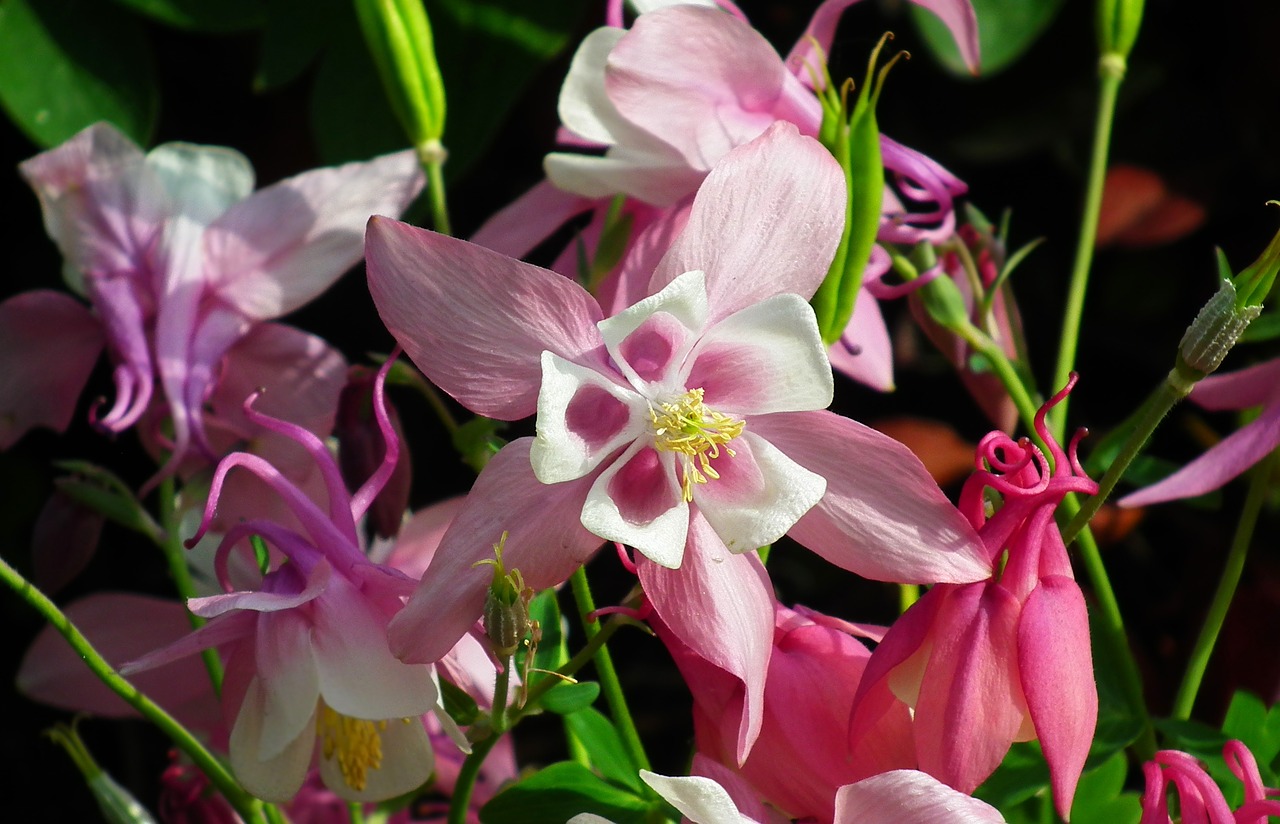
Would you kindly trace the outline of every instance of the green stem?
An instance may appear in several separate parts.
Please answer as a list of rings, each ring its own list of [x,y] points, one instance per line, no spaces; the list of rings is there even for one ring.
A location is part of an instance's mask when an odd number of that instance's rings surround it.
[[[443,166],[445,159],[445,151],[438,140],[419,148],[418,153],[427,178],[427,195],[433,226],[438,233],[452,235],[451,223],[448,212],[443,174]]]
[[[1058,387],[1064,386],[1074,370],[1084,301],[1095,243],[1117,97],[1124,75],[1124,60],[1107,53],[1100,61],[1100,86],[1091,156],[1080,228],[1062,326],[1056,371],[1051,386]],[[1065,431],[1068,399],[1064,398],[1049,414],[1050,430],[1060,441]]]
[[[450,803],[447,820],[448,824],[466,824],[472,794],[481,766],[489,753],[508,728],[508,719],[506,711],[512,662],[512,656],[504,656],[503,664],[496,677],[493,705],[491,713],[491,729],[488,737],[474,745],[459,771]]]
[[[636,729],[607,647],[601,642],[595,654],[595,667],[614,721],[633,763],[642,769],[650,769],[650,763]],[[589,642],[603,631],[597,624],[587,616],[596,609],[584,568],[580,566],[570,578],[571,587],[577,604],[584,632]]]
[[[627,622],[625,618],[614,616],[588,640],[581,650],[555,671],[558,675],[571,676],[587,665],[617,629]],[[536,706],[537,702],[547,691],[561,683],[561,679],[551,676],[540,680],[528,691],[524,703],[525,707]],[[523,710],[513,714],[513,722],[523,716]]]
[[[1241,577],[1251,542],[1276,464],[1276,453],[1273,453],[1251,470],[1249,489],[1223,571],[1208,612],[1194,647],[1173,705],[1172,718],[1182,720],[1189,719],[1204,674]]]
[[[181,537],[179,519],[177,514],[175,485],[173,476],[162,479],[158,490],[160,519],[163,536],[159,545],[165,557],[177,593],[184,603],[197,594]],[[215,692],[220,695],[223,676],[223,667],[216,650],[209,648],[201,651],[201,655]],[[187,614],[193,629],[199,629],[206,621],[188,610]]]
[[[206,749],[189,731],[119,674],[98,652],[79,630],[53,602],[5,561],[0,558],[0,576],[9,587],[38,612],[64,637],[89,668],[104,684],[155,725],[202,770],[247,823],[264,822],[262,803],[244,791],[220,761]]]

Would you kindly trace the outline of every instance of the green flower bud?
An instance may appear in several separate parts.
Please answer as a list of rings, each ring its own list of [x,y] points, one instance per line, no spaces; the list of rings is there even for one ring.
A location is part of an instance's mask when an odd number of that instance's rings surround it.
[[[1236,308],[1242,308],[1261,305],[1272,290],[1277,274],[1280,270],[1280,232],[1277,232],[1259,257],[1248,267],[1236,275],[1232,280],[1236,293],[1235,302]],[[1269,201],[1273,205],[1280,205],[1278,201]]]
[[[440,141],[444,131],[446,105],[443,82],[435,55],[430,25],[422,0],[356,0],[355,6],[364,36],[393,110],[424,162],[442,162],[445,151]]]
[[[1097,7],[1097,24],[1100,50],[1105,57],[1112,56],[1120,58],[1122,68],[1123,62],[1128,56],[1136,40],[1143,14],[1144,0],[1099,0]]]
[[[517,570],[506,571],[501,557],[508,533],[504,532],[498,544],[494,545],[495,558],[479,562],[493,566],[493,576],[483,609],[483,625],[493,647],[494,652],[501,660],[512,656],[519,648],[530,628],[528,603],[533,593],[524,583],[521,573]]]
[[[105,821],[109,824],[156,824],[156,820],[131,794],[100,767],[92,757],[80,738],[73,722],[71,726],[60,724],[47,731],[47,735],[56,743],[64,748],[84,777],[89,788],[92,792]]]
[[[1222,280],[1218,291],[1202,308],[1186,331],[1179,346],[1179,355],[1183,363],[1203,376],[1215,371],[1249,325],[1261,312],[1261,306],[1239,306],[1235,285],[1229,280]]]

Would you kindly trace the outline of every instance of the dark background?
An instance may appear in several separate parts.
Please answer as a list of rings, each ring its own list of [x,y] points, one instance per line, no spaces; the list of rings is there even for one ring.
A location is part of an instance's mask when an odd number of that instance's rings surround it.
[[[1215,244],[1241,269],[1263,247],[1280,220],[1263,202],[1280,196],[1280,156],[1273,150],[1280,130],[1280,66],[1273,57],[1280,7],[1255,1],[1206,4],[1151,0],[1118,109],[1111,159],[1148,167],[1209,212],[1201,229],[1160,248],[1102,250],[1094,266],[1078,364],[1082,377],[1071,407],[1072,424],[1103,432],[1128,415],[1170,367],[1181,331],[1213,289]],[[914,58],[894,69],[880,104],[880,124],[886,134],[939,160],[971,186],[971,200],[992,217],[1012,207],[1012,244],[1047,239],[1014,276],[1036,376],[1045,390],[1053,364],[1065,286],[1076,236],[1096,90],[1091,3],[1071,2],[1019,63],[991,78],[968,80],[945,73],[926,53],[897,3],[861,3],[847,14],[833,53],[834,75],[861,74],[864,58],[882,32],[891,28]],[[251,88],[260,44],[257,34],[199,35],[147,23],[163,85],[156,138],[233,146],[253,160],[261,186],[319,164],[306,117],[313,72],[268,95]],[[1231,484],[1214,509],[1167,506],[1149,511],[1139,529],[1104,549],[1146,678],[1151,707],[1165,713],[1218,573],[1244,491]],[[14,596],[0,594],[4,629],[0,666],[5,733],[0,739],[7,821],[93,820],[98,815],[71,764],[39,731],[66,716],[16,695],[10,686],[21,654],[41,625],[29,607]],[[36,515],[52,487],[52,459],[88,458],[139,484],[152,471],[131,432],[113,441],[89,429],[83,412],[92,398],[111,393],[108,371],[101,365],[66,437],[35,431],[0,459],[0,553],[29,571],[28,544]],[[1269,703],[1277,690],[1280,583],[1273,516],[1264,513],[1242,588],[1197,707],[1197,717],[1215,724],[1232,689],[1247,686]],[[536,75],[482,158],[450,185],[450,204],[457,233],[462,236],[540,177],[540,158],[553,144],[556,98],[571,49]],[[0,121],[0,248],[5,256],[0,297],[34,288],[59,288],[60,261],[41,224],[37,202],[13,169],[39,149],[10,124]],[[615,644],[619,666],[659,772],[682,770],[690,734],[685,690],[657,642],[629,632]],[[836,409],[868,423],[903,415],[943,416],[970,443],[990,428],[927,343],[918,358],[898,366],[898,393],[887,396],[838,380]],[[893,618],[896,593],[837,574],[795,547],[781,547],[769,567],[782,596],[853,620],[887,622]],[[393,344],[374,313],[360,270],[288,320],[328,338],[354,362]],[[147,805],[153,804],[166,744],[142,724],[88,720],[81,728],[94,754]],[[396,395],[415,461],[414,507],[466,490],[470,478],[425,405],[411,395]],[[163,560],[131,535],[108,526],[100,551],[83,575],[57,595],[61,604],[98,589],[166,592]],[[751,21],[784,53],[804,26],[811,3],[743,2]],[[1188,421],[1204,420],[1225,434],[1234,421],[1187,408],[1176,411],[1154,441],[1153,452],[1181,462],[1202,450],[1188,435]],[[561,737],[551,726],[531,726],[516,737],[531,762],[556,758]],[[630,584],[611,555],[602,555],[592,568],[602,604],[621,596]],[[903,343],[913,336],[904,307],[889,305],[889,321]],[[1226,366],[1240,366],[1275,353],[1263,343],[1233,354]],[[577,38],[599,20],[589,12],[581,17]]]

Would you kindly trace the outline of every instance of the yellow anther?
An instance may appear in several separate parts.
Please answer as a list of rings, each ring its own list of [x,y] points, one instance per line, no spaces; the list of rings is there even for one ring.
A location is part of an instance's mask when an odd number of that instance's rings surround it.
[[[383,756],[381,735],[387,728],[387,720],[374,721],[354,718],[339,713],[321,703],[318,730],[324,759],[336,759],[340,771],[347,784],[355,791],[362,791],[367,787],[369,770],[381,768]]]
[[[682,457],[682,485],[683,497],[686,502],[692,501],[693,484],[704,484],[721,476],[709,462],[720,456],[721,449],[732,458],[736,453],[726,445],[743,432],[746,422],[707,408],[703,401],[703,388],[690,390],[673,402],[658,403],[657,408],[650,407],[656,450],[678,452]]]

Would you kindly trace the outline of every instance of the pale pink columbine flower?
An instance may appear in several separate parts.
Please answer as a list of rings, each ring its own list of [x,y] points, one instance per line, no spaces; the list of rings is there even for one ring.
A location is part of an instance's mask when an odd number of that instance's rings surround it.
[[[1256,760],[1250,750],[1240,741],[1231,739],[1223,748],[1223,757],[1229,769],[1244,785],[1244,802],[1236,811],[1232,811],[1221,790],[1200,761],[1186,753],[1174,750],[1162,750],[1142,766],[1147,785],[1142,800],[1143,815],[1140,824],[1173,824],[1168,808],[1168,788],[1171,783],[1177,790],[1181,820],[1185,824],[1265,824],[1280,813],[1280,790],[1265,787]]]
[[[437,557],[389,633],[396,652],[414,663],[436,661],[479,617],[490,575],[474,567],[508,531],[503,560],[537,590],[563,582],[607,538],[634,543],[646,592],[684,641],[750,684],[747,712],[756,727],[772,633],[772,609],[753,548],[785,533],[842,567],[882,580],[976,580],[990,574],[975,535],[905,447],[856,423],[819,409],[831,389],[812,315],[803,302],[821,282],[840,234],[844,196],[842,173],[822,146],[781,123],[731,154],[709,175],[691,209],[686,228],[652,274],[649,298],[607,320],[593,296],[569,279],[468,243],[381,219],[371,221],[367,251],[370,288],[384,322],[430,379],[475,412],[505,420],[538,414],[537,437],[514,440],[489,462],[442,541]],[[755,734],[743,732],[742,757]]]
[[[882,758],[875,768],[917,767],[965,793],[973,790],[999,765],[1013,741],[1038,739],[1048,763],[1057,810],[1066,818],[1089,749],[1098,713],[1086,608],[1053,516],[1057,505],[1068,492],[1091,494],[1098,488],[1077,464],[1074,443],[1064,452],[1044,427],[1045,412],[1071,389],[1067,387],[1038,412],[1035,428],[1050,450],[1055,465],[1051,473],[1046,457],[1026,439],[1015,442],[1001,432],[992,432],[979,445],[979,468],[962,490],[960,507],[980,533],[996,573],[988,580],[969,584],[935,586],[895,622],[870,659],[858,690],[851,726],[852,748],[865,747]],[[996,514],[986,516],[984,492],[988,487],[1004,500]],[[901,741],[900,729],[909,717],[914,740]]]
[[[828,0],[815,14],[807,32],[785,62],[730,2],[725,12],[709,4],[641,3],[641,13],[630,30],[609,26],[590,32],[575,54],[559,100],[563,142],[574,148],[605,148],[605,153],[554,152],[544,160],[548,180],[496,215],[474,235],[474,242],[519,258],[575,214],[593,209],[593,219],[582,235],[589,252],[597,249],[610,199],[619,194],[628,198],[621,214],[632,222],[627,257],[595,290],[605,308],[617,312],[647,295],[648,275],[687,220],[689,200],[709,171],[732,149],[756,138],[775,122],[790,122],[806,135],[818,134],[822,109],[809,84],[819,64],[814,42],[828,48],[840,16],[852,0]],[[935,162],[885,137],[880,145],[886,169],[900,184],[901,196],[886,187],[879,236],[883,242],[907,243],[948,238],[954,228],[953,200],[967,187]],[[864,288],[834,366],[881,390],[893,387],[888,332],[872,294]],[[968,0],[935,0],[923,3],[951,25],[967,57],[976,64],[976,26]],[[553,269],[577,277],[577,244],[567,248]]]
[[[222,695],[230,725],[230,765],[244,788],[260,798],[284,802],[298,791],[315,756],[325,785],[352,802],[391,798],[419,787],[432,772],[432,750],[421,716],[437,707],[437,692],[431,666],[403,664],[389,652],[385,628],[415,584],[411,578],[391,568],[372,563],[361,549],[356,523],[393,473],[399,448],[385,410],[382,394],[385,369],[374,391],[375,411],[387,445],[383,466],[353,495],[347,492],[338,467],[322,441],[304,428],[255,413],[247,401],[245,414],[260,425],[296,440],[319,466],[329,496],[326,512],[261,457],[236,452],[219,463],[198,538],[209,525],[224,477],[238,467],[259,476],[286,502],[303,529],[303,535],[260,518],[232,527],[220,545],[215,565],[228,593],[189,600],[190,611],[211,621],[188,637],[125,668],[139,670],[216,645],[227,659]],[[261,536],[286,559],[266,572],[256,589],[231,591],[226,556],[253,535]]]
[[[985,803],[946,786],[927,774],[912,770],[898,770],[881,774],[841,787],[835,795],[835,824],[1004,824],[1005,820],[996,809]],[[752,799],[749,790],[729,772],[721,769],[712,777],[701,775],[671,777],[640,770],[642,779],[693,824],[781,824],[790,819]],[[567,824],[612,824],[606,819],[588,812],[573,817]],[[695,757],[694,770],[708,766]]]
[[[1189,398],[1203,408],[1214,411],[1243,410],[1261,406],[1261,412],[1256,418],[1162,481],[1127,495],[1118,502],[1123,506],[1135,507],[1202,495],[1219,488],[1244,472],[1280,446],[1280,357],[1232,373],[1209,376],[1195,385]]]
[[[0,447],[8,446],[33,425],[65,427],[104,340],[115,365],[116,400],[96,424],[114,433],[135,425],[149,409],[158,383],[172,424],[171,467],[175,467],[193,442],[215,460],[202,407],[218,383],[222,358],[264,324],[310,301],[360,259],[362,226],[370,214],[402,211],[423,185],[413,152],[308,172],[253,193],[254,174],[247,160],[235,150],[171,142],[145,153],[114,127],[100,122],[19,167],[40,198],[47,230],[63,253],[68,286],[91,301],[92,312],[60,292],[39,291],[18,295],[0,307]],[[272,348],[287,344],[303,360],[318,340],[289,329],[259,342]]]

